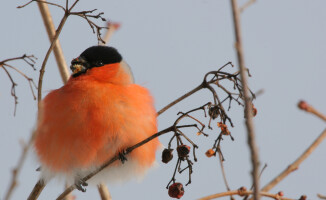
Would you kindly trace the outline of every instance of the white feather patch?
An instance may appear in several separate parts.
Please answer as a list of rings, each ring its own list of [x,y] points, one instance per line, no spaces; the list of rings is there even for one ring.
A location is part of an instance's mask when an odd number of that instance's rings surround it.
[[[145,166],[139,164],[136,160],[129,159],[127,155],[127,161],[125,163],[118,166],[110,166],[103,170],[86,182],[90,185],[97,185],[101,183],[121,184],[127,181],[132,179],[136,179],[137,181],[141,181],[146,174],[147,170],[150,168],[158,166],[157,161],[153,162],[152,166],[148,166],[144,167]],[[56,172],[51,171],[50,169],[45,166],[41,166],[41,178],[46,182],[47,182],[54,178],[61,182],[65,180],[69,184],[74,184],[75,179],[79,179],[84,177],[95,170],[96,170],[96,167],[92,167],[85,170],[76,169],[68,173]],[[119,160],[115,162],[120,162]]]

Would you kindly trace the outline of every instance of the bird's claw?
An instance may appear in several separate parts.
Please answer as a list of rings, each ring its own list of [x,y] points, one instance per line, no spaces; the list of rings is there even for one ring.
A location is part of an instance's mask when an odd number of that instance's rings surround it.
[[[76,189],[80,190],[78,191],[86,192],[86,188],[85,187],[89,185],[83,180],[81,179],[77,179],[79,180],[75,180],[75,183]]]
[[[126,151],[124,149],[123,151],[119,153],[119,158],[123,165],[126,160],[127,162],[127,159],[125,155],[126,155]]]

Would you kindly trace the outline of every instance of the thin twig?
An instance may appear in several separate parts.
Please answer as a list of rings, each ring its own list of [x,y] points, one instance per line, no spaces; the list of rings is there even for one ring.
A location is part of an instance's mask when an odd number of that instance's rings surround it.
[[[11,58],[4,60],[0,62],[0,68],[3,68],[12,83],[11,94],[14,98],[15,100],[15,104],[14,115],[16,112],[16,108],[18,101],[17,102],[18,97],[16,95],[15,87],[17,86],[8,70],[7,71],[6,67],[10,68],[14,70],[24,77],[29,83],[30,88],[35,101],[36,98],[34,92],[34,88],[38,89],[37,88],[32,78],[29,77],[21,71],[19,70],[15,67],[11,65],[10,65],[6,63],[11,61],[18,60],[22,60],[29,65],[34,69],[35,60],[36,58],[32,55],[30,56],[24,55],[20,57]],[[30,146],[31,140],[29,140],[29,142],[23,146],[22,153],[15,168],[12,171],[12,178],[5,196],[5,200],[9,200],[14,190],[18,183],[18,178],[17,178],[20,172],[26,156],[28,149],[29,144]]]
[[[66,83],[70,76],[66,62],[60,43],[59,39],[57,39],[54,46],[53,51],[56,60],[60,73],[63,83]],[[50,42],[52,42],[56,32],[55,28],[50,11],[48,7],[47,3],[42,2],[38,1],[40,2],[37,2],[43,21],[49,38]],[[60,7],[65,10],[62,6]]]
[[[69,16],[67,12],[66,12],[63,17],[56,31],[56,33],[48,50],[42,64],[39,77],[38,88],[38,106],[40,110],[40,108],[42,97],[42,92],[43,78],[45,71],[46,64],[51,52],[56,44],[56,42],[59,36],[66,21],[68,17]]]
[[[52,38],[54,38],[56,33],[55,27],[52,18],[48,5],[53,5],[57,6],[61,8],[65,11],[65,9],[62,5],[53,4],[44,0],[45,1],[39,1],[37,2],[43,21],[45,27],[49,38],[50,42],[52,42]],[[53,49],[53,51],[57,64],[60,74],[62,80],[64,84],[69,80],[70,75],[62,49],[61,45],[60,44],[59,38],[55,41],[55,45]],[[71,196],[68,196],[64,199],[67,200],[73,199]]]
[[[190,96],[200,90],[204,88],[202,84],[200,85],[183,95],[169,104],[157,112],[157,115],[159,115],[166,111],[167,110],[171,107],[182,101],[184,99]]]
[[[14,117],[16,113],[16,110],[18,102],[18,98],[16,94],[16,89],[15,91],[17,84],[13,79],[11,75],[4,65],[1,66],[2,68],[6,73],[12,84],[11,91],[11,96],[15,97],[14,98],[15,104],[14,113]]]
[[[253,122],[252,117],[253,119],[252,108],[252,104],[250,100],[249,91],[247,82],[247,78],[245,65],[243,52],[242,41],[240,21],[240,15],[239,8],[237,4],[237,0],[231,0],[232,9],[233,15],[234,27],[236,43],[236,47],[238,62],[240,70],[241,80],[243,88],[243,92],[245,103],[245,119],[248,137],[247,139],[251,154],[252,170],[252,178],[254,186],[254,200],[260,200],[259,187],[259,158],[257,146],[255,142],[255,135]]]
[[[7,200],[9,200],[13,192],[13,191],[17,185],[18,180],[17,180],[20,172],[23,166],[23,164],[26,158],[27,154],[29,148],[28,148],[31,144],[32,139],[30,138],[29,142],[28,143],[23,145],[22,153],[15,168],[12,171],[12,177],[11,182],[4,199]]]
[[[317,194],[317,196],[321,199],[326,199],[326,196],[325,195]]]
[[[223,156],[221,152],[222,151],[218,151],[220,165],[223,177],[223,178],[227,191],[230,191],[230,188],[227,180],[226,175],[224,168],[224,164],[223,163],[224,161]]]
[[[55,31],[53,22],[47,4],[49,4],[57,6],[63,9],[64,9],[62,6],[44,1],[37,1],[45,26],[51,43],[55,35]],[[17,178],[20,172],[29,149],[32,144],[34,133],[32,133],[28,143],[24,145],[24,147],[21,155],[18,161],[17,165],[13,171],[13,177],[10,186],[5,198],[6,200],[9,199],[14,189],[17,184]],[[54,55],[55,55],[58,66],[59,67],[61,76],[64,83],[68,80],[69,76],[69,71],[68,73],[67,67],[62,51],[59,41],[57,41],[56,43],[55,41],[54,51]],[[29,82],[30,87],[31,87],[34,98],[36,99],[32,86],[36,87],[37,89],[36,85],[33,80],[17,69],[9,65],[7,66],[12,68],[25,77]],[[17,8],[21,8],[27,5],[32,2],[32,1],[22,6]],[[29,65],[36,63],[32,61],[34,60],[28,60],[33,62],[31,64],[27,61]],[[16,58],[12,59],[8,59],[5,61],[8,61],[16,59]],[[24,54],[24,56],[22,58],[26,56]]]
[[[103,41],[100,42],[100,45],[106,45],[108,43],[112,36],[115,31],[119,29],[120,25],[119,23],[109,22],[107,24],[107,30],[103,37]]]
[[[264,171],[267,167],[267,164],[265,164],[261,171],[259,175],[259,179],[260,179]],[[249,196],[247,194],[243,199],[243,200],[247,200]],[[251,190],[252,190],[254,186],[252,185],[250,189]]]
[[[244,5],[240,7],[240,12],[242,12],[250,6],[256,2],[256,0],[248,0]]]
[[[250,190],[246,191],[248,190],[242,189],[245,187],[243,187],[237,190],[229,191],[215,194],[204,197],[199,199],[200,200],[209,200],[218,198],[228,196],[237,195],[241,196],[252,195],[254,192]],[[294,200],[294,199],[283,197],[278,194],[273,194],[265,192],[259,192],[261,196],[263,196],[268,197],[272,199],[283,200]]]
[[[77,15],[81,14],[84,15],[80,17],[84,18],[90,24],[93,31],[96,26],[98,41],[100,37],[100,29],[103,28],[98,26],[93,22],[88,19],[89,18],[101,18],[102,20],[106,20],[100,16],[104,13],[100,13],[96,15],[92,15],[88,14],[91,13],[96,10],[77,12],[71,12],[74,7],[75,7],[79,0],[75,0],[73,4],[68,9],[68,0],[66,0],[66,8],[61,7],[63,6],[59,6],[57,7],[63,8],[65,12],[63,17],[58,27],[55,32],[54,36],[52,38],[53,30],[51,30],[51,20],[48,18],[50,17],[49,12],[46,12],[46,8],[39,4],[46,4],[55,5],[53,3],[49,3],[45,1],[36,0],[32,0],[32,1],[22,6],[21,6],[17,8],[22,8],[34,1],[38,2],[40,7],[41,13],[43,10],[42,16],[43,14],[45,18],[44,22],[47,28],[49,36],[52,41],[50,46],[42,63],[42,65],[40,71],[38,86],[38,108],[40,109],[41,102],[42,96],[42,91],[43,79],[45,71],[46,64],[50,55],[52,51],[58,43],[57,42],[59,36],[67,19],[70,15]],[[62,72],[63,81],[65,82],[69,76],[67,72],[68,71],[64,72],[66,67],[62,67],[63,74]],[[32,193],[30,196],[31,199],[35,198],[36,199],[37,198],[39,194]],[[44,187],[40,188],[42,189],[35,191],[37,192],[41,192]],[[34,138],[35,134],[34,132],[30,138]],[[63,57],[61,59],[65,60],[63,58]],[[42,182],[44,181],[39,180]]]
[[[30,66],[35,70],[37,69],[34,66],[37,58],[32,55],[28,55],[24,54],[23,56],[11,58],[0,61],[0,68],[2,68],[5,72],[7,75],[9,79],[12,84],[11,91],[11,96],[15,97],[14,98],[15,105],[14,110],[14,115],[15,117],[18,101],[18,97],[16,94],[16,86],[18,85],[14,80],[11,74],[7,69],[6,67],[8,67],[14,70],[24,77],[29,83],[32,94],[35,100],[34,88],[37,89],[37,87],[34,82],[32,78],[29,77],[21,71],[17,69],[17,68],[13,66],[8,64],[8,62],[19,60],[21,60],[23,61]]]
[[[261,189],[266,192],[270,190],[280,182],[287,176],[292,172],[298,169],[299,165],[309,156],[326,137],[326,128],[316,139],[306,150],[303,154],[299,157],[291,164],[285,169],[276,177]]]
[[[298,104],[298,106],[300,109],[312,114],[316,116],[322,120],[326,122],[326,115],[325,115],[306,102],[304,101],[300,101]]]
[[[98,190],[101,198],[101,200],[112,200],[112,198],[108,189],[104,183],[100,183],[98,186]]]
[[[32,191],[27,199],[28,200],[33,200],[37,199],[43,189],[44,189],[45,185],[44,181],[40,180],[39,180],[34,187]]]
[[[170,126],[170,127],[163,130],[138,143],[126,149],[124,153],[126,155],[130,153],[137,148],[158,137],[166,133],[170,132],[174,130],[174,126]],[[85,182],[94,176],[105,168],[110,165],[114,162],[118,160],[119,160],[120,156],[118,155],[116,155],[108,161],[106,162],[102,165],[96,170],[89,174],[83,178],[82,179],[83,182]],[[64,191],[56,200],[61,200],[67,195],[75,189],[77,187],[74,185],[72,185]],[[180,127],[176,127],[178,128],[182,127],[181,125]]]

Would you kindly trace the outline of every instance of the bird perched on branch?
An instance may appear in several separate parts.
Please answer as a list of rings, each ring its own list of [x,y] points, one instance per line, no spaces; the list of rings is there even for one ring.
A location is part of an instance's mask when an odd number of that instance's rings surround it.
[[[125,149],[147,138],[157,132],[157,115],[155,111],[152,98],[148,90],[141,86],[134,84],[131,72],[127,64],[123,61],[121,56],[115,48],[104,46],[94,46],[87,49],[78,57],[72,60],[70,67],[73,73],[66,85],[49,93],[42,101],[39,112],[34,145],[38,158],[41,163],[42,178],[46,181],[55,176],[61,175],[75,183],[78,189],[83,191],[86,184],[81,182],[81,178],[101,165],[112,157],[122,153]],[[154,139],[125,156],[128,161],[123,164],[119,162],[114,163],[91,179],[103,181],[103,179],[117,181],[129,178],[142,176],[146,170],[155,163],[155,153],[160,144],[158,140]]]

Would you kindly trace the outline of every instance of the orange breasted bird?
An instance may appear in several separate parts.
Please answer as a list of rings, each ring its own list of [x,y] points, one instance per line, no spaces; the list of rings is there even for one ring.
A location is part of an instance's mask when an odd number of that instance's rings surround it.
[[[81,182],[81,178],[101,165],[115,155],[119,155],[127,148],[147,138],[157,132],[157,115],[153,103],[153,99],[147,89],[139,85],[133,83],[133,78],[128,65],[123,61],[122,57],[115,48],[106,46],[94,46],[87,49],[78,57],[72,60],[71,65],[72,75],[66,84],[60,88],[52,91],[42,100],[39,112],[34,145],[37,156],[41,164],[41,176],[46,182],[55,176],[62,176],[70,181],[75,183],[78,189],[83,191],[86,184]],[[124,163],[117,162],[102,171],[90,180],[97,184],[101,181],[121,181],[135,177],[142,177],[145,171],[155,164],[155,153],[160,145],[158,139],[154,139],[125,156],[128,161]]]

